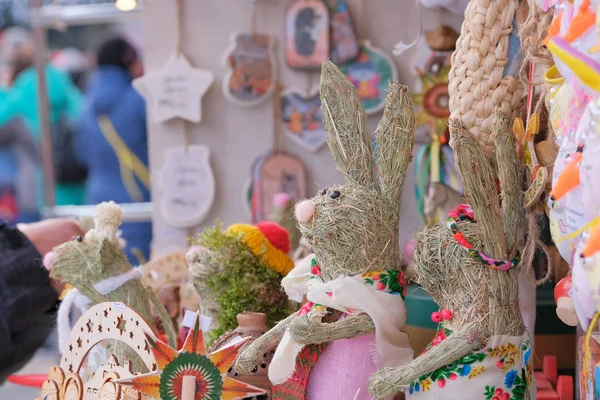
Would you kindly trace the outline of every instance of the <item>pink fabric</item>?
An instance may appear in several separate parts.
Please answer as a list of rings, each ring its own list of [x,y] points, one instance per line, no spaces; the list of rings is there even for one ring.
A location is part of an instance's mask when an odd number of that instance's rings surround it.
[[[368,380],[378,369],[373,361],[375,333],[354,338],[332,341],[318,359],[310,374],[307,391],[306,400],[329,400],[334,399],[353,400],[360,387],[360,392],[356,400],[369,400],[374,399],[367,390]]]

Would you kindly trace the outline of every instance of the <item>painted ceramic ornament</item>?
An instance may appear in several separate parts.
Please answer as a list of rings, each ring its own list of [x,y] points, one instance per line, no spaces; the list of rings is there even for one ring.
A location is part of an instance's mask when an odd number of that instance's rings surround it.
[[[392,58],[381,50],[372,45],[369,41],[362,41],[359,54],[356,60],[347,64],[340,65],[339,68],[357,88],[358,92],[366,111],[367,115],[373,115],[383,110],[385,105],[386,91],[390,82],[397,81],[398,75],[396,66]]]
[[[412,96],[413,104],[420,108],[415,117],[417,126],[428,124],[433,124],[432,128],[434,133],[439,136],[443,136],[447,129],[448,119],[450,115],[449,104],[448,81],[447,75],[449,71],[449,66],[442,66],[440,70],[435,73],[419,70],[417,72],[421,82],[422,88],[420,93],[417,93]]]
[[[156,123],[162,123],[175,118],[180,118],[195,123],[201,122],[202,118],[201,99],[212,84],[214,79],[213,73],[209,71],[192,67],[188,60],[182,55],[172,57],[169,61],[161,70],[149,73],[140,78],[134,80],[133,84],[136,89],[146,100],[149,104],[149,110],[152,120]]]
[[[153,340],[149,335],[146,338],[156,359],[158,369],[153,372],[128,379],[117,381],[122,385],[131,387],[142,394],[165,400],[229,400],[240,399],[263,394],[264,390],[255,387],[236,380],[227,375],[228,371],[242,348],[251,337],[244,339],[208,355],[205,348],[203,332],[200,328],[200,319],[197,313],[195,322],[187,337],[182,349],[178,352],[159,340]]]
[[[323,62],[330,56],[330,35],[329,12],[327,7],[322,0],[295,0],[290,6],[287,11],[285,23],[286,41],[286,59],[287,63],[290,68],[309,70],[318,70]]]
[[[258,105],[270,97],[275,86],[276,66],[276,60],[274,51],[275,40],[268,35],[256,34],[233,34],[231,38],[232,44],[225,54],[223,63],[229,68],[223,81],[222,87],[225,98],[236,105],[249,107]]]
[[[352,60],[358,56],[359,50],[359,44],[356,32],[353,26],[349,8],[344,0],[326,0],[329,7],[330,17],[330,56],[332,61],[336,64],[342,64]]]
[[[277,193],[286,193],[293,199],[304,199],[306,196],[306,171],[304,166],[300,160],[286,153],[278,152],[269,155],[265,157],[257,163],[253,172],[254,179],[253,186],[253,220],[260,221],[268,219],[273,213],[273,204],[272,200]]]
[[[314,87],[309,96],[304,96],[300,90],[294,89],[288,90],[282,94],[281,99],[282,118],[285,126],[285,134],[299,145],[312,152],[316,152],[324,146],[326,142],[326,132],[321,119],[321,103],[319,93],[319,87]]]
[[[201,223],[210,209],[214,200],[215,192],[215,179],[209,163],[209,148],[202,145],[191,145],[186,148],[182,147],[176,147],[168,149],[165,158],[165,163],[160,171],[159,182],[159,189],[162,193],[160,204],[160,212],[166,223],[174,227],[182,229],[191,228]]]

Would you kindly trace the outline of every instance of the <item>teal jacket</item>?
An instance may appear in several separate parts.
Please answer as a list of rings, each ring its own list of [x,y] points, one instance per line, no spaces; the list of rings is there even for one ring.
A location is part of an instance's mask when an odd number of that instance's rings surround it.
[[[0,103],[0,127],[13,119],[20,117],[29,129],[36,143],[40,143],[41,133],[41,123],[39,109],[37,73],[33,67],[21,72],[14,83],[2,97],[4,97]],[[52,126],[57,126],[59,119],[65,117],[73,121],[77,120],[82,101],[82,95],[66,73],[60,71],[51,65],[47,65],[45,70],[47,92],[50,108],[50,119]],[[84,182],[75,184],[56,184],[56,205],[62,205],[72,204],[77,205],[83,204],[84,196]],[[40,170],[37,189],[38,204],[43,204],[43,195],[42,172]]]

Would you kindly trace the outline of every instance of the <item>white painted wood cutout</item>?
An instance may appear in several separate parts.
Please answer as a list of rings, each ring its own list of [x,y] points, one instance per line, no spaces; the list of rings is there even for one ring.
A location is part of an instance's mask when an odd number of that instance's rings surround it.
[[[182,229],[192,228],[202,223],[213,203],[215,195],[215,179],[209,161],[209,148],[202,145],[191,145],[186,148],[182,147],[176,147],[168,149],[165,156],[165,162],[160,172],[159,179],[159,189],[162,193],[160,204],[160,213],[167,224]]]
[[[202,119],[202,99],[214,81],[214,74],[210,71],[192,67],[188,60],[182,55],[177,55],[172,57],[162,69],[147,74],[135,80],[133,84],[136,89],[146,100],[149,106],[149,112],[153,122],[162,123],[175,118],[180,118],[195,123],[200,123]]]
[[[122,303],[101,303],[87,310],[77,322],[72,330],[66,350],[61,356],[60,367],[67,372],[78,373],[86,356],[95,345],[104,340],[112,339],[124,343],[133,349],[149,370],[155,369],[155,360],[145,336],[147,334],[154,338],[152,328],[134,311]]]

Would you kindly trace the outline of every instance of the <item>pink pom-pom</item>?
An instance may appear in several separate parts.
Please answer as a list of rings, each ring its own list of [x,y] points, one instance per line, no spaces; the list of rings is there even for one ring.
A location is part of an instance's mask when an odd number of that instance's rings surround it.
[[[443,320],[451,320],[453,316],[453,313],[449,310],[443,310],[441,314]]]
[[[405,243],[404,250],[404,257],[407,262],[410,263],[413,261],[413,257],[415,244],[415,240],[411,239]]]
[[[52,251],[50,252],[48,252],[44,257],[43,261],[43,265],[46,270],[51,271],[52,267],[52,265],[56,257],[55,253]]]
[[[283,193],[278,193],[274,195],[273,200],[273,205],[276,207],[282,208],[288,205],[291,200],[291,196],[289,194],[282,192]]]
[[[311,219],[315,213],[315,207],[314,203],[310,200],[306,200],[297,204],[295,210],[296,219],[301,223],[305,223],[311,220]]]
[[[431,314],[431,318],[434,323],[440,323],[442,320],[442,316],[440,312],[434,312]]]

